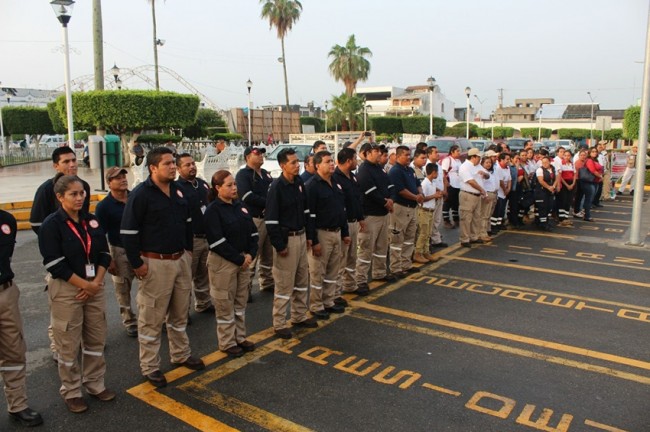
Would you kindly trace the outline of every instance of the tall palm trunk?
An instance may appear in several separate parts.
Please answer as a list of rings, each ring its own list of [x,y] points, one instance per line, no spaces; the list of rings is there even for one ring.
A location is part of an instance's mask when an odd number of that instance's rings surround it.
[[[286,59],[285,52],[284,37],[281,38],[282,55],[282,59],[284,75],[285,91],[285,96],[287,112],[290,112],[289,98],[288,83],[287,72]]]
[[[157,27],[156,23],[155,4],[155,0],[151,0],[152,11],[153,29],[153,40],[154,54],[155,76],[155,84],[157,92],[160,89],[159,82],[158,59],[157,44]]]

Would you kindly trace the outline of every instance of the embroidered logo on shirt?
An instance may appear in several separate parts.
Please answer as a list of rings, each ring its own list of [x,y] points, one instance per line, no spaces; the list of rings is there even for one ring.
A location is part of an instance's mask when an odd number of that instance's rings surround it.
[[[3,224],[0,228],[3,233],[7,235],[11,234],[11,229],[9,225],[7,224]]]
[[[241,209],[243,213],[248,214],[248,210],[246,208],[242,207]]]
[[[97,221],[95,220],[90,220],[89,222],[89,226],[95,229],[99,227],[99,225]]]
[[[183,195],[181,191],[179,190],[177,190],[177,195],[181,198],[183,198]]]

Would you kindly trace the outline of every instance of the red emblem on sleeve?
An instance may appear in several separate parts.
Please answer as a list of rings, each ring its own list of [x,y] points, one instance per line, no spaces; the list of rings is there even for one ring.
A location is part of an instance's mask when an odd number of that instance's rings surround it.
[[[11,229],[9,225],[7,224],[3,224],[0,228],[3,233],[7,235],[11,234]]]
[[[99,227],[99,223],[95,220],[91,220],[90,219],[89,224],[90,227],[95,229]]]
[[[181,191],[179,190],[177,190],[177,195],[181,198],[183,198],[183,195]]]

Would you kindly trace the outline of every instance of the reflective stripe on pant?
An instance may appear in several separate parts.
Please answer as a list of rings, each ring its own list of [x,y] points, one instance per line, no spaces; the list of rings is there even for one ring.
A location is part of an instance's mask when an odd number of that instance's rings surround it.
[[[317,234],[321,250],[321,256],[316,258],[313,254],[313,250],[308,251],[308,258],[310,281],[310,310],[313,312],[323,310],[324,307],[333,307],[337,284],[337,279],[341,262],[341,232],[333,232],[317,229]]]
[[[161,341],[162,325],[166,320],[171,361],[175,363],[182,363],[190,356],[191,352],[186,331],[187,320],[191,289],[191,258],[189,253],[184,253],[182,257],[176,260],[165,260],[142,258],[148,266],[148,273],[141,281],[137,296],[138,312],[138,336],[140,348],[140,364],[143,375],[147,375],[160,369],[160,357],[159,352]]]
[[[194,307],[198,313],[212,306],[210,290],[210,286],[207,266],[207,262],[209,250],[207,239],[194,237],[193,242],[193,249],[191,265],[192,279],[192,288],[195,300]]]
[[[58,371],[61,382],[60,393],[64,399],[82,397],[81,385],[85,387],[88,393],[97,394],[105,390],[104,379],[106,369],[104,350],[107,329],[105,311],[105,298],[103,288],[94,296],[85,301],[74,299],[80,290],[71,284],[59,279],[51,279],[48,291],[51,302],[51,318],[53,334],[58,357]],[[79,364],[79,351],[82,347],[82,365]]]
[[[391,273],[398,273],[412,268],[412,257],[414,249],[415,238],[417,226],[416,215],[416,207],[412,208],[395,204],[390,217],[389,227],[390,231],[390,267]]]
[[[27,408],[26,383],[26,349],[19,307],[19,299],[20,295],[18,287],[14,284],[0,292],[0,375],[4,383],[4,391],[6,398],[8,411],[12,413],[21,411]]]
[[[465,243],[476,240],[479,238],[481,222],[480,215],[482,197],[465,192],[460,192],[460,202],[459,206],[460,214],[460,226],[459,239],[461,243]]]
[[[287,308],[290,307],[291,313],[291,321],[295,323],[304,321],[308,318],[307,313],[308,285],[309,279],[307,257],[306,237],[304,233],[300,236],[288,236],[287,243],[288,256],[282,257],[274,250],[273,263],[273,275],[275,282],[275,286],[273,306],[273,327],[277,330],[290,327],[286,322]]]
[[[507,198],[501,198],[497,196],[497,198],[493,212],[491,216],[491,230],[501,227],[504,222],[507,204]]]
[[[429,247],[431,230],[431,226],[433,223],[433,219],[435,208],[433,212],[425,210],[422,208],[417,208],[417,220],[418,234],[415,249],[417,253],[424,254],[429,254]]]
[[[573,199],[574,189],[570,190],[567,187],[563,185],[561,189],[557,194],[558,208],[558,216],[560,220],[567,220],[570,215],[570,211],[571,203]]]
[[[214,252],[210,252],[207,261],[207,265],[209,270],[210,290],[212,301],[215,306],[217,338],[220,350],[226,350],[246,340],[245,312],[248,295],[248,288],[250,281],[250,269],[244,270],[239,266],[225,259]]]
[[[447,191],[448,193],[447,198],[444,203],[443,214],[444,220],[448,222],[459,221],[459,206],[460,200],[459,195],[461,189],[448,186]]]
[[[272,272],[273,262],[273,248],[271,244],[270,238],[268,235],[264,218],[252,218],[258,230],[258,253],[251,265],[251,281],[254,276],[254,270],[257,263],[258,267],[258,281],[260,289],[266,289],[274,285],[274,281]]]
[[[110,245],[110,250],[112,259],[115,264],[116,274],[111,276],[114,286],[116,299],[120,309],[120,313],[124,326],[128,327],[132,325],[137,325],[137,319],[131,304],[131,290],[133,281],[135,277],[132,267],[129,262],[124,248]]]
[[[366,227],[364,232],[359,232],[358,237],[359,242],[355,276],[357,284],[367,283],[368,279],[368,273],[372,264],[372,278],[377,279],[386,276],[386,266],[388,243],[388,215],[383,216],[366,216],[365,222]]]
[[[339,268],[338,278],[338,282],[336,286],[335,298],[340,296],[343,290],[344,291],[348,292],[356,290],[356,282],[355,278],[356,272],[357,255],[359,228],[360,223],[358,222],[349,222],[348,226],[351,242],[347,245],[341,241],[341,264]]]
[[[481,222],[479,233],[479,238],[488,236],[488,231],[491,231],[491,217],[495,208],[497,200],[497,192],[488,192],[487,198],[481,200],[481,212],[480,216]]]

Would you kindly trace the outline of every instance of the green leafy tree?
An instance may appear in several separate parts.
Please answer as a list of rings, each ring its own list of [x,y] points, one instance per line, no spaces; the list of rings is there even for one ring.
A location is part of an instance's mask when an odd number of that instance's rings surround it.
[[[259,0],[262,5],[261,19],[268,19],[270,28],[276,27],[277,37],[281,40],[282,56],[282,61],[284,76],[286,105],[287,111],[290,112],[288,84],[285,48],[285,36],[291,30],[294,23],[298,21],[302,10],[302,4],[297,0]]]
[[[448,136],[461,137],[466,137],[466,129],[467,127],[465,121],[457,124],[452,127],[446,127],[444,135]],[[469,123],[469,137],[471,138],[479,136],[479,127],[475,124]]]
[[[407,117],[401,117],[402,129],[404,133],[413,134],[429,134],[429,116],[409,116]],[[433,117],[433,134],[438,136],[443,135],[446,127],[446,120],[443,118],[439,118]]]
[[[347,95],[352,96],[356,89],[356,85],[358,81],[366,82],[370,71],[370,63],[366,57],[372,57],[372,52],[366,47],[361,47],[356,45],[355,36],[353,33],[349,38],[345,46],[334,45],[327,56],[333,59],[329,66],[330,73],[338,83],[339,80],[344,83]]]
[[[63,119],[59,113],[56,102],[51,102],[47,104],[47,111],[52,125],[54,130],[58,134],[63,134],[67,132],[67,130]]]
[[[9,106],[2,109],[2,113],[5,135],[18,134],[36,135],[36,142],[40,142],[40,137],[44,134],[54,134],[55,132],[48,113],[48,109],[44,108],[20,106]]]
[[[521,135],[524,137],[532,137],[535,139],[537,139],[539,132],[539,127],[531,127],[529,128],[521,128]],[[541,137],[544,138],[550,138],[552,131],[552,129],[546,128],[541,128]]]
[[[223,132],[227,130],[225,122],[217,112],[211,109],[203,108],[199,108],[197,115],[196,122],[193,124],[183,129],[183,135],[190,138],[201,138],[208,137],[216,132]]]
[[[332,98],[333,111],[333,117],[341,119],[341,130],[345,131],[352,130],[357,130],[359,124],[363,122],[363,115],[364,99],[358,95],[349,96],[345,93]]]
[[[324,122],[322,119],[315,117],[300,117],[300,124],[303,125],[313,125],[315,129],[315,132],[324,132]]]
[[[370,127],[376,134],[380,134],[397,135],[403,133],[403,125],[401,117],[389,116],[380,116],[371,118]]]
[[[639,132],[640,118],[641,111],[639,106],[632,106],[625,110],[623,124],[623,136],[628,139],[638,139]]]

